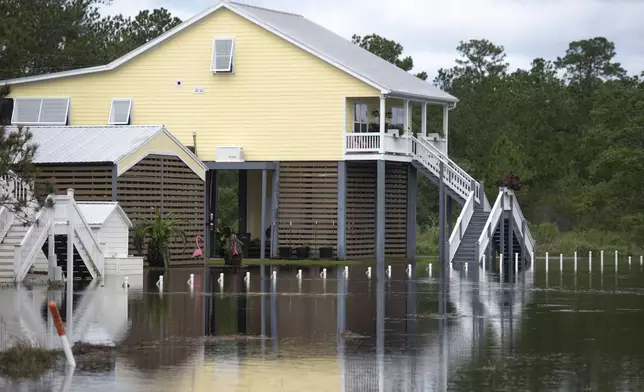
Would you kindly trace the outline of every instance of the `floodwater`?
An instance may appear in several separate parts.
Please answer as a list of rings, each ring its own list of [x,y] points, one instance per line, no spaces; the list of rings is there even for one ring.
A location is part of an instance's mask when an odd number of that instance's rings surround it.
[[[0,379],[0,390],[15,391],[170,391],[392,391],[549,390],[570,391],[589,390],[644,390],[643,277],[640,265],[621,265],[618,273],[611,267],[589,269],[581,265],[576,273],[568,261],[560,274],[558,262],[551,264],[547,276],[540,260],[536,275],[530,270],[517,276],[517,281],[500,283],[499,274],[453,270],[445,279],[429,278],[420,266],[416,279],[408,279],[404,266],[393,266],[391,279],[367,279],[365,266],[350,266],[348,278],[343,275],[344,268],[327,268],[327,279],[320,278],[320,268],[302,268],[302,280],[296,277],[298,267],[275,267],[276,279],[271,279],[271,267],[263,267],[264,280],[259,266],[233,274],[223,270],[171,270],[165,275],[162,293],[156,285],[159,272],[146,272],[143,277],[129,277],[131,288],[123,289],[121,277],[107,277],[105,283],[76,288],[72,315],[67,312],[65,295],[62,291],[23,287],[1,291],[0,345],[9,345],[17,330],[46,345],[59,344],[45,310],[48,299],[58,301],[72,339],[134,346],[147,342],[143,349],[118,352],[105,369],[55,370],[38,380],[12,381]],[[196,274],[193,290],[187,283],[190,273]],[[250,283],[244,281],[245,271],[250,272]],[[223,286],[216,281],[224,271]]]

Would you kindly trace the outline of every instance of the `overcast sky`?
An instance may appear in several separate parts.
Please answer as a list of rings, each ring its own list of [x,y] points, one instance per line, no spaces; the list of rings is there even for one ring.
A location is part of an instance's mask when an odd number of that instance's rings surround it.
[[[432,80],[439,68],[453,66],[459,41],[485,37],[495,44],[504,46],[512,69],[528,67],[533,58],[542,57],[553,60],[564,53],[570,41],[599,36],[604,36],[616,43],[618,59],[631,74],[640,74],[644,67],[644,0],[450,0],[446,1],[414,0],[239,0],[241,2],[300,14],[349,39],[354,33],[362,35],[375,33],[396,41],[404,45],[404,54],[412,56],[415,63],[414,72],[427,71]],[[139,10],[163,7],[184,20],[217,2],[217,0],[113,0],[113,4],[105,9],[105,13],[135,15]]]

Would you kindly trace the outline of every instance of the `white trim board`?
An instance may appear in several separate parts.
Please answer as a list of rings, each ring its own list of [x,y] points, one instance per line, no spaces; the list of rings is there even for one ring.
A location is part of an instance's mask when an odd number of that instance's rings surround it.
[[[174,152],[154,150],[151,150],[146,153],[148,154],[142,156],[138,159],[130,164],[126,166],[122,166],[118,163],[124,159],[120,159],[119,162],[115,162],[115,165],[117,165],[117,176],[121,175],[144,159],[148,156],[152,155],[173,156],[178,158],[190,168],[190,163],[181,157],[180,153]],[[201,180],[205,181],[205,168],[204,170],[204,174],[196,173]],[[200,164],[202,167],[203,165],[201,162]]]

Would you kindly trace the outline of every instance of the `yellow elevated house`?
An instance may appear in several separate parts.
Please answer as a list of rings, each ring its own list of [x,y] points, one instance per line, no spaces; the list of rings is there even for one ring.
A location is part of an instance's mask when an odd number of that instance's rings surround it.
[[[258,257],[303,257],[374,258],[383,263],[385,255],[415,258],[416,172],[421,172],[441,187],[442,222],[446,222],[452,199],[465,206],[450,239],[442,229],[441,246],[443,259],[473,263],[490,247],[510,255],[513,247],[524,256],[532,252],[524,224],[507,214],[514,200],[495,210],[488,204],[480,184],[448,158],[448,112],[455,107],[458,99],[299,15],[226,1],[221,1],[159,37],[107,65],[0,82],[11,86],[14,124],[49,125],[134,125],[163,124],[179,141],[192,148],[209,169],[206,175],[206,217],[207,245],[211,255],[216,255],[211,244],[217,221],[217,171],[239,170],[239,231],[244,239],[259,239]],[[430,120],[442,122],[442,134],[427,134],[427,105],[441,106],[442,116]],[[500,235],[500,242],[491,237],[503,215],[512,224],[514,237]],[[411,129],[411,106],[419,107],[421,129]]]

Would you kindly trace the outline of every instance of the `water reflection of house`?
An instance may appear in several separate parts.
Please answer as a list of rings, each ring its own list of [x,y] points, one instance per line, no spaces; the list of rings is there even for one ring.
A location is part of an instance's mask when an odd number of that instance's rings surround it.
[[[450,279],[448,299],[454,307],[449,319],[428,319],[410,315],[406,318],[405,329],[416,328],[415,342],[411,343],[402,339],[387,340],[387,347],[380,356],[376,347],[376,355],[366,356],[347,355],[343,369],[346,391],[409,390],[446,390],[449,380],[460,369],[476,359],[475,353],[490,340],[496,346],[503,348],[513,344],[519,334],[523,306],[531,300],[532,278],[530,274],[515,284],[500,286],[498,276],[482,274],[478,283],[461,276],[460,272],[454,271]],[[346,340],[344,353],[354,353],[359,341]],[[388,323],[384,334],[395,334],[397,330]],[[386,306],[387,318],[391,317],[390,308]],[[400,349],[406,345],[405,351]]]

